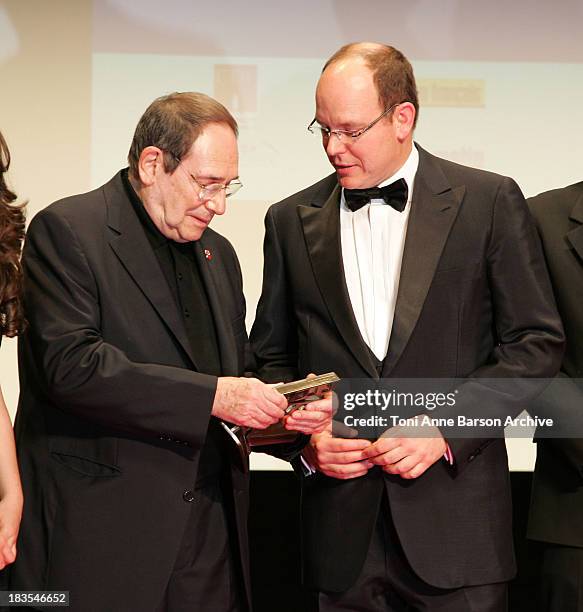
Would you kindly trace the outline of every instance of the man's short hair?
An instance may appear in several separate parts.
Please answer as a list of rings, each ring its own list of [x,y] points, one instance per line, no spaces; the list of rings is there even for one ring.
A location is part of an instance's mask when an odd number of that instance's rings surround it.
[[[364,60],[365,64],[373,73],[373,79],[376,86],[381,106],[385,109],[389,108],[395,104],[407,101],[413,104],[416,112],[414,126],[416,125],[419,109],[418,94],[412,66],[402,52],[392,46],[374,43],[351,43],[342,47],[331,56],[324,65],[322,73],[331,65],[339,61],[353,57],[359,57]]]
[[[138,164],[141,153],[147,146],[156,146],[164,152],[164,170],[172,173],[178,165],[180,160],[186,155],[207,124],[212,123],[223,123],[230,127],[237,137],[238,133],[237,122],[231,114],[222,104],[205,94],[194,92],[176,92],[158,98],[151,103],[138,122],[128,155],[130,173],[135,179],[139,179]]]

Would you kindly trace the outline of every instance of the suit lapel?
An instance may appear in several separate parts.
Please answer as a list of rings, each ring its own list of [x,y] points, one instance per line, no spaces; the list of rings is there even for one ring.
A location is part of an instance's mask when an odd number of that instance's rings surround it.
[[[567,239],[575,250],[580,258],[583,260],[583,193],[581,193],[570,215],[571,220],[581,224],[568,232],[566,235]]]
[[[196,364],[179,311],[166,280],[142,226],[134,211],[127,195],[119,172],[112,181],[105,185],[104,189],[108,210],[108,225],[114,232],[109,241],[112,248],[124,267],[152,305],[190,359],[196,369]]]
[[[335,324],[350,351],[371,377],[379,377],[369,350],[360,333],[352,308],[346,284],[341,252],[339,210],[340,187],[334,178],[310,206],[298,206],[298,211],[314,275],[322,297]]]
[[[219,348],[222,375],[233,376],[238,376],[237,357],[238,353],[229,317],[225,310],[225,297],[220,299],[219,288],[221,284],[221,274],[227,274],[222,266],[217,270],[218,261],[207,259],[206,253],[211,253],[204,235],[194,245],[194,249],[201,274],[201,278],[206,290],[215,326]]]
[[[399,360],[409,340],[418,320],[444,247],[465,192],[464,185],[452,189],[435,158],[419,147],[420,157],[419,167],[416,176],[402,262],[398,293],[392,330],[387,355],[384,364],[382,375],[388,376]]]

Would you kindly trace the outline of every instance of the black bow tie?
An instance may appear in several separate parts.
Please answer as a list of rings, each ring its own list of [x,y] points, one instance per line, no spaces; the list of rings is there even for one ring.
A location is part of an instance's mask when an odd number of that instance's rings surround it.
[[[353,212],[357,211],[373,199],[382,199],[387,204],[399,212],[403,212],[406,206],[408,194],[408,187],[405,179],[400,179],[391,184],[383,187],[376,187],[364,189],[344,189],[344,196],[347,207]]]

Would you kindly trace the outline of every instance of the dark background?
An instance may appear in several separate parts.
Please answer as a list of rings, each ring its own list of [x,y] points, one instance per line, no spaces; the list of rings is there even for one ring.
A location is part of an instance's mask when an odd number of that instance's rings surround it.
[[[255,612],[316,612],[314,596],[301,590],[300,579],[299,498],[300,492],[299,481],[293,472],[255,471],[251,473],[251,505],[250,532],[253,587]],[[527,542],[525,538],[532,472],[511,472],[511,480],[514,509],[513,514],[515,543],[518,567],[518,574],[510,588],[510,612],[532,612],[536,606],[537,587],[534,576],[538,555],[537,545]]]

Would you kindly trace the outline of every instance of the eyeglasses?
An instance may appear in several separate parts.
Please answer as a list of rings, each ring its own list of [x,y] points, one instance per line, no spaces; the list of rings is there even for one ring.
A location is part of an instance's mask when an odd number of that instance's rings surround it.
[[[337,137],[340,142],[350,142],[355,140],[361,136],[369,130],[402,102],[395,104],[388,108],[379,116],[366,126],[360,129],[354,131],[337,129],[333,130],[325,126],[319,124],[315,117],[307,128],[310,133],[320,135],[324,139],[328,139],[333,134]]]
[[[196,185],[200,188],[199,197],[200,200],[211,200],[224,189],[225,198],[228,198],[235,194],[243,185],[240,180],[236,179],[228,183],[229,184],[214,183],[207,185],[201,185],[194,175],[188,173],[189,176]]]
[[[211,200],[221,192],[224,190],[225,198],[228,198],[235,194],[243,185],[242,183],[238,178],[226,184],[220,183],[213,183],[206,185],[201,184],[197,178],[189,172],[184,167],[180,158],[171,153],[169,154],[171,155],[191,180],[198,186],[199,190],[198,196],[201,201],[207,200]]]

